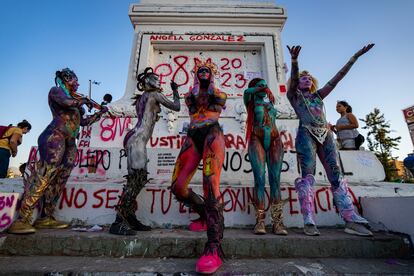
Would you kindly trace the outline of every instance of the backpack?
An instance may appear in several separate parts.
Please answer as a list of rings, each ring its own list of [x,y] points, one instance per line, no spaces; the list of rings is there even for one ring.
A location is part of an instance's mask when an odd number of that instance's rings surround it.
[[[364,143],[365,139],[363,135],[359,134],[357,134],[359,135],[354,138],[355,140],[355,146],[357,150],[358,150],[363,143]]]
[[[4,137],[4,136],[7,131],[11,126],[0,126],[0,139],[1,139],[10,138],[8,137]]]

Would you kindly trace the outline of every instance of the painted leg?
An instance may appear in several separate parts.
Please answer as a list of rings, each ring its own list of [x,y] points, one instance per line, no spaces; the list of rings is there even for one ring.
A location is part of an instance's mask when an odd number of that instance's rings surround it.
[[[69,224],[61,221],[56,220],[53,215],[56,205],[58,201],[68,178],[70,176],[71,168],[68,169],[61,166],[57,170],[56,176],[54,179],[45,191],[43,198],[43,207],[41,216],[34,222],[34,227],[40,229],[63,229],[69,227]]]
[[[315,219],[314,214],[314,195],[313,186],[315,182],[313,175],[309,175],[304,178],[297,178],[295,181],[295,188],[297,192],[299,200],[301,206],[301,210],[304,220],[304,234],[312,236],[318,235],[320,234],[316,227]]]
[[[265,223],[265,205],[264,201],[265,197],[265,164],[266,154],[263,147],[262,143],[260,142],[260,138],[253,134],[250,139],[248,150],[249,157],[253,172],[254,176],[254,205],[256,212],[256,221],[253,232],[259,235],[266,234]]]
[[[346,180],[341,175],[339,167],[337,163],[337,154],[335,144],[332,135],[329,133],[323,145],[318,145],[317,153],[325,169],[328,178],[331,184],[331,189],[333,194],[334,202],[341,216],[345,221],[345,232],[352,234],[363,236],[372,236],[372,233],[365,227],[369,222],[355,212],[351,197],[349,196]]]
[[[199,231],[206,231],[207,229],[205,209],[204,199],[195,193],[188,187],[189,183],[196,171],[201,159],[201,155],[198,151],[191,137],[187,136],[186,140],[182,147],[176,162],[172,179],[171,191],[176,197],[178,201],[182,202],[199,214],[200,217],[190,222],[189,226],[189,230],[198,232]]]
[[[301,169],[302,177],[295,180],[295,186],[304,220],[304,233],[307,235],[318,235],[320,234],[316,227],[314,215],[314,195],[313,186],[315,182],[313,175],[315,173],[316,165],[316,153],[317,143],[310,134],[306,128],[299,127],[295,145]]]
[[[8,230],[9,233],[18,234],[25,234],[34,233],[35,229],[31,225],[33,210],[38,201],[42,198],[44,192],[48,186],[53,180],[56,175],[57,168],[53,165],[48,165],[43,160],[43,164],[41,169],[42,171],[38,173],[38,176],[28,192],[27,192],[22,200],[21,205],[19,212],[19,218],[12,224]]]
[[[302,127],[299,127],[296,139],[295,145],[298,159],[301,171],[302,178],[304,178],[308,175],[314,175],[316,168],[316,158],[317,142],[313,139],[311,135],[307,129]]]
[[[220,128],[212,128],[206,138],[204,147],[203,158],[203,162],[204,166],[203,171],[203,185],[204,189],[208,189],[208,197],[206,203],[207,229],[207,236],[208,240],[206,244],[202,255],[197,262],[196,267],[196,272],[205,274],[214,273],[222,264],[222,258],[225,256],[221,247],[221,242],[223,238],[224,225],[223,204],[218,202],[220,197],[221,197],[219,187],[221,170],[224,160],[224,151],[225,149],[224,136]]]
[[[283,149],[283,145],[280,138],[272,139],[269,150],[267,153],[267,159],[269,176],[270,196],[270,209],[272,221],[272,232],[277,235],[287,235],[288,233],[284,225],[283,220],[283,201],[281,200],[280,185],[280,178],[283,161],[283,157],[284,153]]]
[[[358,215],[355,211],[350,194],[349,194],[346,180],[342,179],[339,185],[336,189],[332,187],[332,191],[334,200],[334,203],[338,209],[340,215],[345,221],[345,232],[351,234],[362,236],[373,236],[372,232],[367,229],[368,221],[364,218]]]
[[[21,206],[19,212],[19,218],[12,224],[8,230],[9,233],[20,234],[35,233],[35,228],[32,227],[30,223],[32,219],[33,210],[36,204],[40,201],[49,185],[53,182],[57,174],[57,170],[61,163],[65,152],[65,138],[59,133],[53,133],[43,132],[39,138],[38,142],[39,146],[40,160],[37,164],[36,173],[36,177],[31,185],[25,193],[21,202]]]
[[[41,218],[37,219],[34,225],[36,228],[57,229],[63,229],[69,227],[69,224],[65,222],[59,221],[54,218],[54,213],[57,204],[73,168],[75,163],[77,151],[76,143],[75,138],[66,142],[66,151],[63,156],[62,163],[57,169],[56,176],[52,182],[48,186],[44,194],[43,199],[43,209],[42,213]]]

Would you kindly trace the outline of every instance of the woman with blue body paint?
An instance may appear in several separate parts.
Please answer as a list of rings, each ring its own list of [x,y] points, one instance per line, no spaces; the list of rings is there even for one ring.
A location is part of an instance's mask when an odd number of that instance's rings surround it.
[[[345,65],[325,86],[318,90],[318,85],[316,79],[306,71],[299,72],[297,59],[301,49],[299,46],[288,47],[292,61],[291,77],[287,96],[299,119],[299,126],[295,145],[301,170],[302,176],[295,180],[295,186],[301,206],[301,210],[304,218],[304,233],[307,235],[318,235],[320,234],[316,226],[314,215],[314,196],[313,187],[315,183],[316,156],[317,154],[322,163],[331,186],[334,202],[341,216],[345,221],[345,232],[362,236],[372,236],[372,233],[366,228],[368,221],[356,213],[350,196],[348,190],[346,179],[343,178],[337,163],[337,152],[334,140],[325,117],[323,99],[328,96],[339,82],[348,72],[357,59],[371,49],[375,44],[369,44],[358,51],[354,55]]]
[[[288,234],[283,224],[283,218],[282,213],[283,205],[280,192],[280,177],[284,151],[280,136],[275,121],[277,113],[276,109],[274,108],[275,100],[272,93],[268,87],[266,81],[257,77],[249,82],[248,88],[244,92],[243,99],[248,111],[247,125],[246,130],[246,138],[248,145],[248,152],[251,165],[253,170],[255,187],[254,190],[254,203],[256,211],[256,223],[254,229],[254,234],[266,234],[265,223],[265,172],[267,164],[270,190],[270,207],[273,226],[272,227],[272,233],[279,235],[286,235]]]

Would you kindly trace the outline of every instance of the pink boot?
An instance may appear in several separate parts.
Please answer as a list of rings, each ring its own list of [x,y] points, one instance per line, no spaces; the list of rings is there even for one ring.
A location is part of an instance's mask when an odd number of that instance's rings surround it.
[[[200,257],[196,264],[196,271],[197,273],[206,274],[211,274],[215,272],[222,264],[222,260],[221,259],[218,255],[216,251],[213,255],[204,255]]]
[[[204,219],[200,217],[200,218],[197,219],[192,221],[189,225],[189,230],[191,231],[198,232],[202,232],[207,230],[207,225],[205,219]]]

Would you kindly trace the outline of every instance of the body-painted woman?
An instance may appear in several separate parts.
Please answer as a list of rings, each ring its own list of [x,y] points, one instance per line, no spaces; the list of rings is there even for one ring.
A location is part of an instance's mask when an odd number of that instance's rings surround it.
[[[138,231],[146,231],[151,230],[151,227],[144,225],[136,218],[135,213],[137,209],[136,203],[136,199],[141,190],[147,182],[147,165],[148,159],[146,146],[153,133],[154,127],[159,118],[159,114],[161,110],[160,104],[174,111],[180,111],[180,106],[179,95],[177,89],[178,85],[171,81],[171,87],[173,91],[173,101],[170,101],[162,92],[158,75],[154,73],[151,67],[147,67],[137,78],[138,81],[137,86],[139,91],[144,91],[142,95],[136,96],[133,105],[135,105],[137,114],[137,125],[124,137],[124,147],[127,153],[127,170],[128,168],[127,182],[124,187],[119,203],[116,207],[117,214],[115,221],[110,227],[109,232],[113,234],[124,235],[134,235]]]
[[[221,267],[223,254],[220,243],[223,237],[224,223],[223,206],[220,202],[220,192],[219,188],[221,171],[224,160],[225,145],[223,132],[218,122],[219,117],[227,98],[226,94],[215,87],[214,76],[217,72],[215,64],[208,62],[196,63],[193,89],[186,95],[185,99],[189,110],[190,120],[190,125],[187,133],[187,137],[177,159],[173,175],[171,189],[178,200],[189,206],[199,214],[200,218],[190,225],[191,230],[202,230],[205,224],[207,228],[207,235],[208,239],[203,254],[196,264],[196,271],[200,273],[212,273]],[[203,183],[204,199],[199,195],[193,192],[188,186],[201,160],[203,160]]]
[[[369,44],[357,52],[345,65],[325,86],[318,90],[316,79],[306,71],[299,73],[298,62],[297,60],[301,47],[299,46],[288,47],[292,60],[291,78],[287,96],[299,119],[299,126],[295,145],[301,169],[302,177],[295,180],[295,186],[301,206],[301,210],[304,218],[304,233],[308,235],[319,235],[314,218],[314,194],[313,187],[315,183],[314,177],[316,166],[316,156],[317,154],[326,172],[329,182],[330,182],[335,204],[341,216],[345,221],[345,232],[358,235],[369,236],[373,234],[365,227],[369,222],[356,213],[350,196],[348,190],[346,181],[341,174],[340,170],[337,163],[337,153],[335,143],[332,134],[329,130],[328,124],[325,117],[323,99],[330,94],[337,84],[347,73],[359,57],[364,54],[372,48],[375,44]]]
[[[13,223],[9,229],[10,233],[22,234],[33,233],[39,228],[67,228],[68,224],[56,220],[53,216],[54,211],[59,198],[74,166],[77,152],[76,139],[81,126],[85,126],[90,125],[100,119],[101,115],[107,111],[106,107],[93,115],[83,117],[85,111],[82,105],[86,104],[89,105],[93,103],[87,98],[75,98],[74,94],[79,86],[77,77],[74,72],[67,68],[57,72],[55,80],[56,86],[51,89],[48,96],[49,105],[53,117],[52,121],[40,135],[38,139],[38,147],[40,158],[36,165],[36,169],[33,175],[29,178],[31,182],[23,197],[19,214],[20,218]],[[43,196],[43,210],[40,218],[35,221],[34,228],[31,224],[33,210],[36,204]]]
[[[280,177],[284,151],[280,135],[276,126],[276,118],[277,112],[274,107],[275,101],[274,97],[265,80],[257,78],[250,81],[248,88],[244,92],[243,100],[248,112],[246,132],[246,138],[248,145],[248,152],[253,171],[255,183],[254,196],[254,203],[256,211],[256,223],[254,230],[254,234],[266,234],[265,223],[265,172],[267,164],[270,190],[270,206],[272,221],[272,233],[280,235],[288,235],[283,223],[283,218],[282,214],[283,204],[281,200],[280,187]]]

